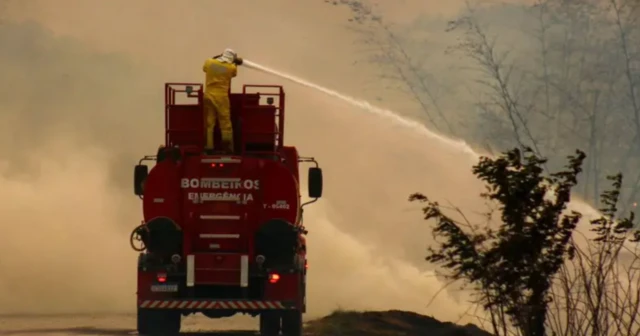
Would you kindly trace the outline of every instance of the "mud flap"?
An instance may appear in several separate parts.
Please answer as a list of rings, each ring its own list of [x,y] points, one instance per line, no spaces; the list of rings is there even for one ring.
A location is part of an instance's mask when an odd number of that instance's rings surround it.
[[[178,335],[181,327],[181,315],[179,311],[156,310],[144,309],[138,308],[137,315],[137,329],[139,334],[145,336],[169,336]]]
[[[285,336],[303,336],[303,329],[302,310],[292,310],[290,311],[286,311],[282,312],[282,334]]]
[[[275,336],[279,335],[281,327],[281,314],[278,312],[264,312],[260,314],[260,336]]]

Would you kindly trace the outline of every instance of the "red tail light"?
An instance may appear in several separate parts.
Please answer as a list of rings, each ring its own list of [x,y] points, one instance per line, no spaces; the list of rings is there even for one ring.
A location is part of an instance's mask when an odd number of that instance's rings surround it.
[[[273,284],[274,284],[280,280],[280,275],[275,273],[273,273],[269,275],[269,282]]]
[[[162,283],[166,282],[167,278],[167,277],[166,273],[158,273],[157,276],[157,281],[161,283]]]

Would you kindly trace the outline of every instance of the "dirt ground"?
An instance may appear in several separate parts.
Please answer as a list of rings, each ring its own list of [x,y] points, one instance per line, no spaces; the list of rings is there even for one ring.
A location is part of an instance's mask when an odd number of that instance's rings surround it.
[[[118,314],[104,315],[57,315],[9,316],[0,316],[0,335],[7,336],[104,336],[137,335],[135,328],[135,314]],[[233,335],[257,335],[257,319],[244,316],[215,320],[200,316],[190,316],[183,319],[183,335],[214,335],[218,336]]]
[[[443,336],[461,335],[470,336],[488,336],[491,335],[474,326],[459,326],[449,323],[443,323],[431,317],[404,311],[384,311],[370,312],[336,311],[329,315],[318,319],[308,319],[304,335],[311,336],[409,336],[420,335]],[[135,316],[131,314],[113,314],[87,315],[56,315],[0,316],[0,335],[15,336],[29,335],[40,336],[107,336],[136,335],[135,326]],[[247,316],[240,316],[224,319],[209,319],[200,315],[183,318],[182,336],[208,335],[226,336],[259,335],[256,329],[258,320]]]

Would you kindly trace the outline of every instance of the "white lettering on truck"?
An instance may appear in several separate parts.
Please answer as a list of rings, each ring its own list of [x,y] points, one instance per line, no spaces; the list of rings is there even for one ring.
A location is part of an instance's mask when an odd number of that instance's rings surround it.
[[[194,178],[182,178],[181,181],[181,188],[197,188],[212,189],[235,190],[243,189],[248,190],[260,190],[259,180],[244,180],[236,179],[214,178],[200,178],[202,179]]]
[[[187,194],[188,199],[197,204],[207,201],[229,201],[236,202],[240,204],[246,204],[254,199],[252,192],[240,192],[244,190],[252,191],[260,189],[259,180],[244,180],[237,178],[184,178],[180,180],[182,189],[193,189],[226,190],[223,192],[191,192]]]
[[[290,208],[290,206],[286,200],[279,200],[274,203],[270,205],[266,204],[265,204],[262,206],[266,209],[270,209],[289,210]]]
[[[213,193],[198,193],[192,192],[187,195],[189,200],[193,201],[193,203],[200,203],[206,201],[234,201],[245,205],[248,201],[253,201],[254,199],[252,194],[248,193],[231,193],[227,192]]]

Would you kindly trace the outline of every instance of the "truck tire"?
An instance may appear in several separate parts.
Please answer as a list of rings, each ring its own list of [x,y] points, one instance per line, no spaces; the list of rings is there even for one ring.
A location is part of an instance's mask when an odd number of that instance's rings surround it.
[[[264,312],[260,314],[260,336],[275,336],[279,335],[281,327],[281,321],[280,314],[275,312]]]
[[[144,309],[138,309],[137,316],[137,328],[139,335],[148,336],[169,336],[178,335],[181,327],[181,316],[179,312],[171,311],[152,310]]]
[[[303,336],[303,329],[302,310],[292,310],[283,312],[282,317],[282,332],[284,336]]]

